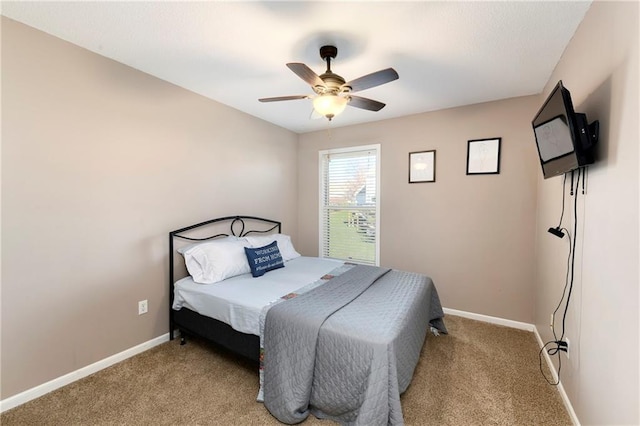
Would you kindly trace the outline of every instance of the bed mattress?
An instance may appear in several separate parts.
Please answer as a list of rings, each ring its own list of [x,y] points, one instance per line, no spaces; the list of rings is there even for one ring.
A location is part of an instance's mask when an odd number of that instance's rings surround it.
[[[291,260],[285,263],[285,267],[271,271],[263,276],[255,278],[249,273],[230,278],[216,284],[196,284],[190,276],[175,282],[173,309],[178,310],[184,307],[200,314],[223,322],[240,332],[258,336],[260,332],[260,315],[263,308],[284,295],[295,291],[318,280],[324,275],[340,266],[345,262],[332,259],[302,256]]]

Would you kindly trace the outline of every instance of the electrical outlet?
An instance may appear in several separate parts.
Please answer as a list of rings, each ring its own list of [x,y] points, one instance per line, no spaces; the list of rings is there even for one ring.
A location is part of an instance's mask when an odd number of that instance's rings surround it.
[[[566,354],[568,360],[570,357],[570,342],[569,338],[565,338],[564,340],[566,343]]]
[[[148,300],[143,300],[138,302],[138,315],[140,315],[144,314],[148,312]]]

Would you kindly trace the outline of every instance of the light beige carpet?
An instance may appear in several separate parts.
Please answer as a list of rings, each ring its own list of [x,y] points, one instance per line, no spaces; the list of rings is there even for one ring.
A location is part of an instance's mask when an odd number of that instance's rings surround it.
[[[202,342],[190,338],[188,345],[180,346],[177,340],[160,345],[146,352],[6,412],[0,416],[0,423],[7,426],[14,425],[271,425],[280,423],[255,399],[258,386],[258,373],[255,365]],[[401,398],[406,425],[570,425],[571,421],[556,388],[548,384],[539,371],[538,346],[533,333],[484,323],[448,315],[445,319],[450,335],[433,336],[429,334],[411,385]],[[304,425],[334,424],[311,416]]]

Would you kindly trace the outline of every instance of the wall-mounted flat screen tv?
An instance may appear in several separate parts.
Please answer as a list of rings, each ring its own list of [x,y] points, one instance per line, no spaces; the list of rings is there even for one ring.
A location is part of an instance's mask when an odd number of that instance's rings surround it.
[[[570,93],[559,81],[533,120],[532,124],[543,174],[545,179],[566,173],[594,162],[594,146],[598,138],[598,121],[588,124],[586,114],[578,113],[574,111]]]

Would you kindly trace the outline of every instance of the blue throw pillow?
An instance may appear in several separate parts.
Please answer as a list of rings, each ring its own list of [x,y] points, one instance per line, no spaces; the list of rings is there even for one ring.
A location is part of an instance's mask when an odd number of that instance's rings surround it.
[[[277,240],[265,246],[257,248],[250,248],[246,247],[244,248],[251,271],[253,277],[259,277],[272,270],[284,267],[284,263],[277,244]]]

